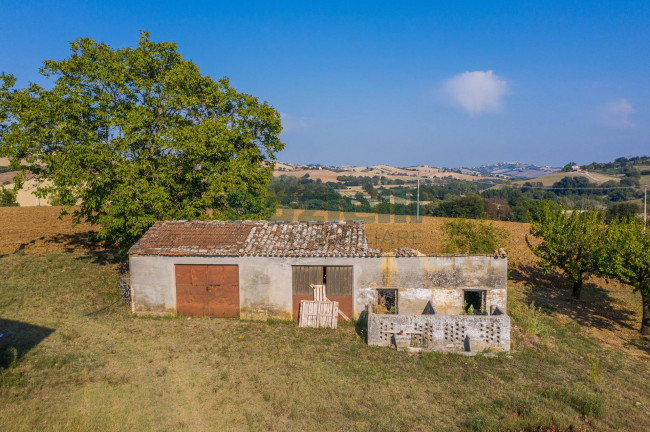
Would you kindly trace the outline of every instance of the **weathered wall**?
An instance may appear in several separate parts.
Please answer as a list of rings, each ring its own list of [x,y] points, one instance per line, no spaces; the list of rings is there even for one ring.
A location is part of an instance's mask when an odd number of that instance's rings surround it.
[[[398,289],[398,308],[400,314],[417,315],[422,314],[429,300],[434,307],[437,314],[452,315],[462,314],[463,298],[463,290],[470,289],[487,290],[486,307],[489,312],[491,306],[496,306],[506,314],[507,259],[484,256],[433,256],[429,257],[380,257],[379,275],[375,263],[365,271],[367,275],[359,289],[359,294],[356,298],[355,311],[359,312],[364,309],[365,305],[374,301],[376,287],[390,287]]]
[[[391,346],[393,335],[403,331],[408,334],[422,335],[426,339],[425,348],[452,351],[472,351],[477,352],[489,349],[500,351],[510,351],[510,318],[506,315],[484,316],[458,315],[453,316],[433,315],[419,315],[415,316],[401,315],[384,315],[371,313],[368,317],[368,345]]]
[[[296,265],[353,265],[353,295],[355,316],[359,315],[368,303],[374,303],[376,287],[392,287],[399,288],[400,313],[421,314],[430,298],[438,314],[459,314],[462,307],[462,289],[488,289],[488,304],[497,304],[505,314],[505,299],[507,260],[483,256],[393,257],[367,258],[327,257],[292,258],[282,257],[186,257],[176,256],[132,255],[129,260],[133,298],[132,307],[135,313],[174,313],[176,309],[175,264],[237,264],[239,268],[240,302],[241,316],[245,318],[264,318],[268,316],[290,319],[292,315],[291,266]]]

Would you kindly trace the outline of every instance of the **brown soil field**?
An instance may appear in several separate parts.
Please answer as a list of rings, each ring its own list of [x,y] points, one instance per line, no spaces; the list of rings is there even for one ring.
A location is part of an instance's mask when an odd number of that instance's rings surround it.
[[[92,226],[84,223],[73,226],[72,219],[70,215],[59,218],[61,207],[0,207],[0,255],[14,253],[19,251],[32,252],[51,252],[71,250],[81,247],[85,248],[90,247],[83,241],[92,230]]]

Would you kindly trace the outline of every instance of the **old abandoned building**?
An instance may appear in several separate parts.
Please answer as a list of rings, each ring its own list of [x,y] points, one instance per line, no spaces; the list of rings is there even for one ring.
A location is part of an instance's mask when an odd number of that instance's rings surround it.
[[[468,339],[473,349],[479,346],[509,350],[510,326],[506,308],[507,259],[485,255],[448,255],[426,256],[408,247],[386,253],[369,247],[362,222],[187,221],[163,221],[155,223],[129,251],[133,312],[140,314],[172,314],[223,317],[296,319],[300,301],[313,298],[311,285],[325,285],[328,299],[338,302],[344,315],[355,318],[368,312],[368,343],[376,345],[390,345],[398,331],[409,334],[430,348],[443,347],[454,350],[468,350]],[[376,313],[379,302],[387,313]]]

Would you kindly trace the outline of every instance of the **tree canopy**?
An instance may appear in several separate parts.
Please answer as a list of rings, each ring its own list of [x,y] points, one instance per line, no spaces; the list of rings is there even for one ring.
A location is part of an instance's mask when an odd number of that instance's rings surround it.
[[[606,241],[607,247],[602,259],[600,269],[602,275],[617,279],[623,283],[630,285],[641,294],[643,311],[641,333],[645,335],[650,335],[650,229],[643,230],[644,220],[635,217],[625,219],[614,219],[608,227]]]
[[[540,266],[546,271],[560,269],[564,271],[573,285],[573,296],[579,299],[584,280],[589,276],[598,273],[601,253],[605,246],[603,240],[606,228],[602,212],[592,208],[585,211],[576,209],[569,211],[566,205],[559,205],[548,201],[540,202],[538,213],[539,220],[531,222],[530,234],[540,239],[540,243],[532,244],[526,236],[527,244],[535,255],[540,259]]]
[[[200,73],[196,64],[184,59],[174,43],[151,41],[148,33],[142,31],[137,47],[116,49],[89,39],[78,39],[70,44],[71,56],[61,61],[45,60],[40,74],[55,81],[49,90],[34,83],[23,89],[14,89],[15,78],[4,74],[0,79],[0,156],[10,157],[12,168],[20,168],[22,175],[32,172],[39,185],[39,194],[67,206],[79,205],[72,210],[76,221],[83,219],[100,226],[98,237],[123,247],[129,247],[154,222],[161,219],[258,218],[266,216],[266,186],[271,179],[276,154],[284,147],[278,136],[281,130],[280,114],[266,103],[232,88],[227,78],[215,80]],[[20,175],[15,186],[22,185]]]

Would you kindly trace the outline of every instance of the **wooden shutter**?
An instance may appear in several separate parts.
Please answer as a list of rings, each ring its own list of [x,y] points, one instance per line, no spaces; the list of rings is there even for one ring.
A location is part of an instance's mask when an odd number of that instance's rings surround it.
[[[312,287],[311,289],[310,284],[319,285],[323,284],[323,266],[292,266],[292,291],[293,295],[308,296],[312,297],[313,293]]]
[[[326,296],[343,296],[352,295],[353,277],[352,266],[327,266],[325,271],[326,275],[326,279],[325,283],[326,287]]]

